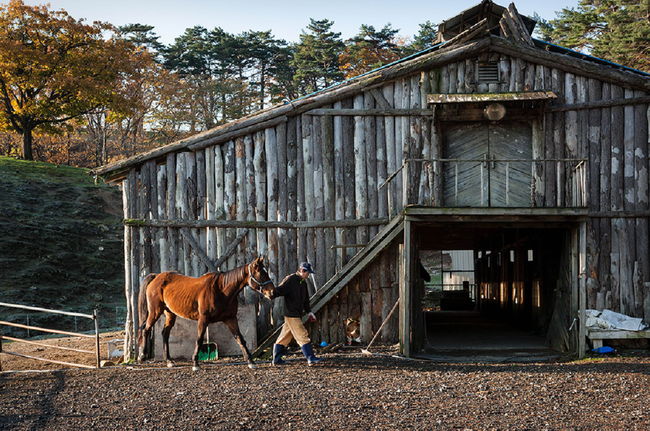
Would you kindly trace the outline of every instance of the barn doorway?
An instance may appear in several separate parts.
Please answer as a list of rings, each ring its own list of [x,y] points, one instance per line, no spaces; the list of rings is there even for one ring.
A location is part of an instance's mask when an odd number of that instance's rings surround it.
[[[537,361],[555,358],[574,349],[574,340],[578,327],[571,328],[571,318],[577,314],[576,286],[572,278],[575,274],[575,224],[540,223],[462,223],[429,222],[416,224],[414,234],[418,239],[416,256],[429,278],[424,273],[413,282],[413,349],[417,356],[448,361]]]

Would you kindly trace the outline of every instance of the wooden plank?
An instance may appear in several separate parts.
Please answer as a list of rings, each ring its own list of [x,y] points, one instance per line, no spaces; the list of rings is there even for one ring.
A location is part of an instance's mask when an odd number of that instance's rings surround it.
[[[602,108],[610,108],[616,106],[645,105],[644,104],[650,103],[650,96],[641,96],[639,97],[635,97],[615,99],[607,99],[578,103],[554,105],[549,105],[546,109],[547,112],[561,112],[573,110],[580,110]],[[605,83],[602,85],[610,85],[609,83]]]
[[[610,182],[611,168],[611,108],[606,107],[599,110],[601,130],[600,137],[600,146],[601,152],[600,159],[600,163],[603,168],[600,173],[600,212],[609,211],[611,207],[611,200],[610,202],[611,190]],[[600,225],[598,275],[600,283],[600,288],[596,300],[598,309],[603,309],[612,306],[605,303],[608,293],[611,298],[611,264],[610,259],[612,246],[611,243],[611,220],[601,219],[599,225]],[[602,100],[608,100],[611,98],[611,87],[609,83],[602,84]]]
[[[585,351],[586,321],[586,303],[587,299],[586,294],[586,286],[588,273],[587,268],[587,222],[581,222],[579,230],[579,255],[578,262],[579,266],[578,270],[579,278],[578,307],[578,354],[579,358],[584,357]]]
[[[287,148],[287,124],[283,123],[276,126],[277,156],[278,198],[278,221],[287,220],[288,204],[288,185],[287,181],[288,175],[287,171],[288,167]],[[288,267],[287,251],[288,233],[286,229],[279,228],[277,231],[278,239],[277,274],[280,281],[289,271],[292,271],[295,264]],[[280,310],[280,317],[282,317],[283,310]]]
[[[366,343],[369,342],[372,337],[372,308],[371,291],[361,292],[361,306],[360,327],[360,331],[362,342]]]
[[[386,179],[388,175],[388,167],[386,155],[387,150],[386,145],[386,139],[385,118],[377,118],[375,121],[375,134],[376,154],[377,172],[375,188],[375,193],[377,193],[377,217],[388,217],[388,195],[389,187],[379,190],[378,189],[378,185],[382,184]]]
[[[255,180],[256,173],[255,168],[255,147],[252,135],[246,135],[244,138],[245,163],[244,164],[244,180],[246,184],[246,193],[244,205],[245,207],[245,220],[250,222],[255,221],[255,212],[256,200],[255,191],[256,187]],[[249,228],[247,232],[243,245],[245,262],[250,262],[259,255],[257,248],[257,234],[255,229]],[[249,288],[244,291],[245,298],[247,303],[255,305],[255,310],[259,306],[260,296]]]
[[[411,309],[412,305],[411,298],[411,266],[411,260],[413,257],[411,249],[411,222],[405,219],[403,233],[403,243],[400,247],[400,256],[399,305],[400,349],[402,354],[407,357],[411,357],[411,338],[412,320]]]
[[[649,182],[648,171],[649,167],[648,148],[649,139],[648,132],[648,105],[635,105],[634,110],[634,125],[635,129],[634,148],[635,211],[649,210]],[[634,285],[635,303],[635,316],[645,317],[644,306],[644,297],[650,297],[650,250],[648,246],[649,240],[649,218],[637,218],[635,222],[636,254],[637,268]],[[643,93],[637,91],[634,95],[638,97]],[[650,308],[646,311],[650,314]]]
[[[365,159],[366,161],[367,201],[367,210],[368,217],[377,217],[378,211],[377,154],[375,117],[364,117],[364,145],[366,153]],[[367,93],[364,93],[364,109],[370,109],[374,108],[374,97]],[[369,228],[368,232],[370,239],[378,232],[375,226]]]
[[[334,215],[336,219],[343,220],[345,217],[345,185],[344,162],[344,139],[343,122],[341,116],[336,116],[333,122],[333,155],[334,173],[333,177],[334,181],[334,193],[335,197],[334,208]],[[336,271],[343,267],[345,260],[345,250],[342,248],[336,248]],[[336,244],[341,244],[345,243],[344,229],[338,227],[335,231]],[[341,101],[334,104],[334,109],[340,108],[342,105]]]
[[[236,220],[237,215],[236,180],[236,159],[235,140],[230,140],[225,145],[223,149],[224,167],[224,209],[226,220]],[[236,229],[225,229],[225,244],[229,244],[233,242],[237,235]],[[236,267],[236,259],[233,255],[227,262],[225,268],[232,269]]]
[[[336,219],[335,163],[334,134],[334,117],[324,117],[321,119],[322,137],[322,146],[323,186],[324,212],[324,218],[329,219]],[[325,247],[324,254],[324,262],[323,272],[324,276],[321,281],[321,285],[332,276],[336,273],[336,251],[330,247],[336,243],[336,229],[328,228],[322,229],[324,238],[323,245]]]
[[[267,221],[277,221],[278,215],[278,189],[279,187],[277,155],[277,136],[274,128],[269,128],[265,130],[265,144],[267,187],[266,193],[267,217]],[[277,260],[278,256],[278,234],[276,228],[267,229],[268,253],[268,260],[266,266],[268,272],[271,279],[278,280],[280,276],[278,272]],[[272,321],[274,326],[278,325],[281,317],[281,310],[278,301],[272,304]]]
[[[324,189],[323,178],[323,142],[322,117],[312,117],[313,148],[310,151],[313,156],[313,173],[314,194],[312,198],[314,205],[313,220],[324,220],[325,209],[323,189]],[[315,286],[323,286],[326,274],[325,263],[325,253],[326,255],[324,232],[322,229],[313,229],[314,241],[314,247],[310,252],[309,258],[316,269],[316,274],[313,276],[316,281]]]
[[[267,164],[265,146],[265,133],[261,131],[253,135],[254,154],[253,158],[254,162],[255,178],[255,196],[256,200],[255,207],[255,218],[257,222],[263,222],[267,221],[267,181],[266,168]],[[270,315],[271,307],[268,301],[260,301],[257,317],[257,328],[259,334],[264,334],[270,329]],[[266,228],[256,228],[256,242],[259,255],[268,256],[268,242]]]
[[[367,175],[366,168],[367,170],[365,143],[365,133],[363,117],[354,116],[354,134],[355,186],[355,200],[356,204],[355,213],[355,218],[367,218],[369,215],[367,198],[368,194]],[[361,227],[357,229],[357,237],[356,239],[358,243],[364,243],[368,242],[369,236],[368,228]],[[363,106],[363,93],[354,97],[354,107],[360,110]]]
[[[345,188],[344,192],[345,210],[345,219],[350,220],[355,218],[356,208],[356,197],[355,170],[356,164],[354,144],[354,135],[356,120],[348,117],[341,118],[343,133],[343,160],[344,180]],[[356,243],[356,230],[352,228],[347,228],[344,232],[345,243]],[[346,262],[357,252],[352,247],[345,250],[344,262]],[[342,102],[343,107],[353,106],[353,100],[347,99]]]
[[[235,141],[235,167],[236,189],[236,220],[244,221],[248,219],[248,198],[246,168],[246,147],[244,137],[238,137]],[[244,242],[242,249],[236,255],[236,267],[241,266],[250,261],[246,255],[246,243]],[[255,299],[256,294],[249,289],[243,291],[246,303],[253,303]],[[237,229],[236,234],[238,237],[242,231]]]
[[[206,220],[212,220],[216,219],[216,208],[217,204],[215,200],[215,146],[206,148],[205,153],[206,191]],[[208,257],[212,260],[216,260],[218,254],[216,229],[208,227],[206,230],[206,250]],[[165,218],[169,219],[174,217],[171,217],[168,214]]]
[[[297,200],[296,207],[296,220],[306,221],[305,185],[304,178],[304,162],[303,139],[302,134],[303,132],[302,117],[298,116],[296,119],[296,196]],[[306,247],[307,241],[305,229],[299,229],[296,235],[297,241],[296,253],[298,262],[306,260]]]
[[[529,100],[549,100],[556,99],[557,95],[552,91],[513,91],[512,92],[494,93],[478,94],[474,93],[454,94],[427,94],[427,103],[462,103],[495,102],[522,101]]]
[[[432,114],[429,109],[389,108],[378,108],[357,107],[353,108],[320,108],[311,110],[305,113],[305,115],[318,116],[363,116],[367,117],[382,116],[431,116]],[[367,93],[370,100],[375,100],[373,96],[369,93]]]
[[[384,119],[384,126],[386,153],[387,176],[393,174],[397,169],[397,159],[395,151],[395,118],[391,116],[386,116]],[[397,190],[395,182],[391,182],[387,191],[387,199],[388,213],[392,218],[397,212],[396,200],[397,198]],[[383,86],[382,91],[385,98],[390,104],[394,104],[394,87],[392,83]]]
[[[205,149],[195,151],[195,175],[196,187],[194,199],[195,201],[195,217],[200,220],[206,218],[207,205],[206,202],[206,193],[207,185],[206,172]],[[206,231],[202,229],[197,234],[202,248],[204,248],[207,241]],[[206,272],[206,267],[201,265],[201,260],[195,258],[197,267],[197,274],[202,274]]]

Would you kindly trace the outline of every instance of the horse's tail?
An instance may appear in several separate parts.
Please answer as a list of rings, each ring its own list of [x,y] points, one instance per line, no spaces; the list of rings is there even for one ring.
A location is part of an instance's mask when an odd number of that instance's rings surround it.
[[[152,280],[159,274],[156,273],[149,273],[142,281],[140,287],[138,301],[138,317],[140,324],[138,331],[138,345],[142,344],[143,331],[145,327],[148,316],[147,292],[147,287]]]

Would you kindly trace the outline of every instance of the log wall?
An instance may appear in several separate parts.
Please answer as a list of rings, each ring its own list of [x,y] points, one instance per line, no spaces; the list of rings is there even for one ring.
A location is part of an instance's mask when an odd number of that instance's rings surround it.
[[[616,101],[647,96],[648,94],[552,67],[547,60],[541,64],[493,52],[485,53],[391,80],[319,107],[319,112],[304,112],[261,130],[253,131],[206,148],[167,154],[164,158],[133,167],[123,180],[125,218],[145,221],[128,225],[125,230],[126,293],[129,300],[128,325],[138,326],[134,305],[140,279],[149,272],[174,269],[195,277],[210,270],[228,270],[260,254],[268,256],[270,274],[277,282],[304,260],[315,263],[315,289],[321,286],[377,233],[378,229],[407,204],[441,206],[442,165],[445,123],[437,118],[438,107],[425,113],[427,93],[471,93],[552,90],[559,98],[533,122],[534,157],[540,159],[589,159],[582,169],[560,162],[544,162],[534,165],[535,188],[530,206],[563,207],[586,206],[593,215],[588,224],[587,307],[610,309],[650,320],[650,269],[648,231],[649,116],[648,102],[573,110],[560,107],[567,104]],[[394,250],[389,250],[322,310],[322,330],[334,341],[342,340],[344,318],[359,317],[365,335],[373,334],[396,300]],[[297,222],[296,226],[211,227],[149,226],[146,221],[155,219],[191,221],[263,221]],[[272,305],[247,292],[240,301],[256,306],[259,337],[282,322],[282,303]],[[498,83],[477,82],[477,61],[497,61],[501,77]],[[326,110],[373,110],[374,115],[328,115]],[[386,326],[381,335],[387,340],[395,340],[395,324]],[[578,176],[585,175],[587,191],[575,188]],[[312,227],[304,222],[333,221],[326,227]],[[351,225],[344,222],[369,219],[373,222]],[[231,255],[216,267],[215,262],[231,251]],[[406,159],[426,160],[403,164]],[[399,112],[410,108],[409,116]]]

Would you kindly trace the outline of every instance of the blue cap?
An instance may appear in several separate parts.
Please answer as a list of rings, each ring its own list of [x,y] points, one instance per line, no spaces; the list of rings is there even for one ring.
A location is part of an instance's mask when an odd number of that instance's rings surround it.
[[[310,273],[314,273],[313,269],[311,264],[307,262],[304,262],[300,264],[300,269],[306,270],[306,271]]]

